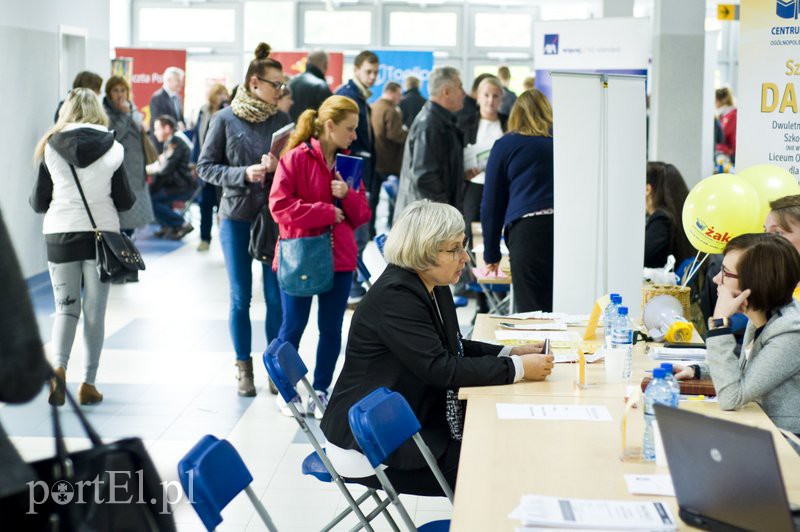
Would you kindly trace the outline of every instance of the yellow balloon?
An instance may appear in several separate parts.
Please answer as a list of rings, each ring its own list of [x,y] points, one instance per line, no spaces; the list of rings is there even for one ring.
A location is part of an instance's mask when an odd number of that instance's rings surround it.
[[[782,168],[768,164],[752,166],[736,174],[750,183],[759,195],[760,213],[760,223],[764,221],[770,210],[769,202],[785,196],[800,194],[800,187],[794,175]]]
[[[705,179],[693,187],[685,201],[682,214],[682,220],[685,233],[689,241],[698,251],[711,254],[720,254],[732,237],[747,233],[764,231],[761,227],[763,220],[759,220],[759,199],[755,189],[745,180],[732,174],[716,174]]]

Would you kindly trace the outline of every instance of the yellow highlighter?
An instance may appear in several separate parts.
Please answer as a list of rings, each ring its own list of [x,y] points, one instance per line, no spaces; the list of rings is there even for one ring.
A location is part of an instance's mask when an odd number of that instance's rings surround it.
[[[698,395],[694,396],[690,396],[686,399],[689,401],[704,401],[706,398],[706,396],[702,395]]]

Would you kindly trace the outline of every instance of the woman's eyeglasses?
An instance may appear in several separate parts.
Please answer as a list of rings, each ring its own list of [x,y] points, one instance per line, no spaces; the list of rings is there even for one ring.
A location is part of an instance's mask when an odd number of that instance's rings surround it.
[[[277,82],[262,78],[260,76],[256,76],[259,80],[268,84],[275,90],[279,92],[281,92],[286,86],[286,84],[282,82]]]
[[[467,252],[467,246],[468,242],[466,238],[465,238],[461,245],[459,245],[451,249],[443,250],[439,250],[440,252],[445,253],[450,253],[454,261],[459,259],[463,253]]]
[[[726,269],[724,265],[723,265],[721,269],[721,272],[722,276],[721,281],[724,282],[724,278],[728,278],[737,279],[739,278],[738,274],[735,274]]]

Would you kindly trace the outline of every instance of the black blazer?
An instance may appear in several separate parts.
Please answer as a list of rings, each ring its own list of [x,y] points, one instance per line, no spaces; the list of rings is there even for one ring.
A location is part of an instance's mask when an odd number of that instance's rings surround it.
[[[450,440],[450,432],[446,417],[446,390],[469,386],[509,384],[515,379],[515,367],[510,357],[497,357],[501,346],[462,339],[465,357],[458,357],[456,353],[459,330],[456,312],[449,286],[435,287],[434,292],[444,323],[442,327],[437,310],[424,285],[416,273],[390,264],[358,306],[351,322],[344,367],[337,381],[321,425],[327,440],[340,448],[360,450],[349,427],[348,414],[350,407],[378,387],[386,387],[403,395],[420,421],[422,435],[437,459],[442,456]],[[411,470],[425,467],[424,459],[413,442],[409,440],[387,459],[385,464],[393,468]]]

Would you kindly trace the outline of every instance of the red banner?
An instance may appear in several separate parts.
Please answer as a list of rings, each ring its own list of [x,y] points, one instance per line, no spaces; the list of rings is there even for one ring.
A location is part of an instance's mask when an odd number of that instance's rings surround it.
[[[131,73],[132,98],[136,106],[145,116],[145,123],[149,123],[150,117],[150,110],[149,105],[151,96],[163,86],[163,72],[167,67],[174,66],[186,71],[186,50],[173,50],[126,48],[115,48],[116,58],[133,58]],[[181,100],[184,101],[184,88],[182,87],[180,92]]]
[[[282,64],[285,76],[293,77],[306,71],[306,66],[307,52],[272,52],[269,57],[276,60]],[[336,90],[342,83],[344,59],[344,54],[339,52],[332,52],[328,54],[329,58],[329,63],[326,75],[326,80],[332,91]]]

